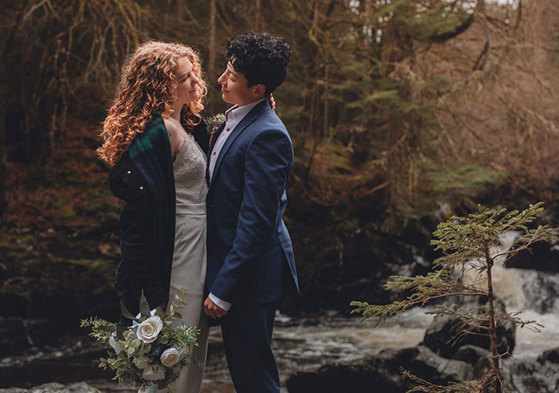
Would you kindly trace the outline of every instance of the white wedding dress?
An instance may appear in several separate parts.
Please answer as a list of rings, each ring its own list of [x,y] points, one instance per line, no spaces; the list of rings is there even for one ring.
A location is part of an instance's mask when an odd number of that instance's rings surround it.
[[[185,307],[179,310],[183,321],[186,325],[195,326],[201,330],[198,340],[199,345],[194,347],[194,359],[198,362],[206,362],[208,331],[207,320],[203,310],[203,300],[206,271],[206,196],[208,189],[205,176],[207,162],[205,154],[195,140],[184,132],[186,140],[176,156],[174,164],[174,172],[176,195],[176,228],[174,250],[170,284],[169,302],[173,301],[175,295],[180,293],[181,288],[186,288],[184,299],[187,303]],[[187,369],[183,370],[178,380],[171,385],[176,393],[198,393],[200,389],[203,375],[203,368],[195,365]]]

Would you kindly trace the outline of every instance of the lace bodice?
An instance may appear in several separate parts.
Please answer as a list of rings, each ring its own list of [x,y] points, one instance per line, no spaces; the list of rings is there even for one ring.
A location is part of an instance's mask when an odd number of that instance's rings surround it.
[[[205,177],[206,167],[206,156],[193,137],[189,135],[185,135],[186,139],[183,145],[178,152],[173,165],[174,171],[177,207],[181,206],[205,203],[207,193],[208,189]]]

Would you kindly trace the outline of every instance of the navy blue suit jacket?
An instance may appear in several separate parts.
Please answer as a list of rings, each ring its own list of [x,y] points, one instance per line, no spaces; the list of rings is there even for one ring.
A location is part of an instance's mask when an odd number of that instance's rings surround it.
[[[293,165],[294,158],[291,140],[286,128],[266,100],[255,106],[232,131],[221,150],[216,162],[207,197],[207,243],[208,249],[206,289],[214,295],[235,305],[254,305],[276,301],[280,299],[290,280],[298,291],[298,284],[291,240],[282,218],[287,204],[286,187]]]

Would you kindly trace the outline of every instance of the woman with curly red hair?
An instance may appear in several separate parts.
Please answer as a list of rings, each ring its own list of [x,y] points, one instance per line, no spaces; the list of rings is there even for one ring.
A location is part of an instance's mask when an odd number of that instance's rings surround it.
[[[187,304],[181,311],[183,323],[200,328],[199,344],[194,350],[195,360],[204,362],[206,357],[208,329],[202,306],[206,268],[206,153],[209,140],[205,124],[199,113],[203,109],[202,100],[206,92],[198,55],[190,48],[184,45],[159,42],[147,42],[139,47],[124,66],[119,92],[105,120],[102,135],[104,142],[97,152],[112,167],[109,176],[109,184],[113,193],[126,202],[119,220],[123,231],[121,242],[122,259],[117,267],[116,288],[121,291],[124,304],[134,314],[138,312],[139,299],[143,291],[151,308],[164,307],[184,288],[188,289],[184,298]],[[204,369],[195,366],[183,371],[175,387],[180,393],[199,393]]]

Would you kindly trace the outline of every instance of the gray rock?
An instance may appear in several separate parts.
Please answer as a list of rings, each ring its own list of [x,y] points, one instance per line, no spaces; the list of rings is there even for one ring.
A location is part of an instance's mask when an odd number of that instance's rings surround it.
[[[289,393],[338,393],[342,392],[363,393],[368,393],[372,391],[386,393],[400,393],[409,389],[409,382],[402,374],[401,367],[422,378],[440,384],[472,379],[474,372],[474,367],[462,361],[443,358],[424,346],[418,346],[397,351],[392,349],[384,350],[376,356],[367,360],[354,362],[347,364],[326,365],[312,371],[298,373],[290,377],[287,383]]]
[[[552,244],[544,242],[540,242],[532,245],[530,248],[531,252],[523,252],[519,254],[514,258],[507,262],[507,267],[511,267],[525,269],[534,269],[540,271],[546,272],[559,273],[559,248],[557,244]]]
[[[29,392],[25,389],[21,388],[17,388],[13,387],[15,388],[0,388],[0,393],[25,393]]]
[[[471,365],[474,365],[481,359],[487,358],[490,354],[490,352],[484,349],[477,346],[471,345],[464,345],[459,347],[455,354],[454,353],[453,359],[458,360],[464,361]]]
[[[25,328],[24,322],[21,318],[7,317],[9,318],[0,317],[0,351],[4,356],[9,355],[18,354],[22,349],[26,349],[30,347],[30,343]]]
[[[61,391],[60,393],[101,393],[101,391],[100,390],[96,388],[91,386],[84,382],[80,382],[80,383],[71,384]]]
[[[530,309],[539,313],[542,314],[553,312],[555,305],[559,296],[559,274],[539,271],[527,271],[523,271],[523,281],[522,290],[526,299],[526,304],[529,304]]]
[[[557,347],[543,352],[537,359],[538,363],[544,364],[545,362],[549,362],[555,364],[559,364],[559,347]]]
[[[84,382],[79,382],[66,386],[62,384],[58,383],[49,383],[37,386],[30,389],[16,388],[12,388],[0,389],[0,393],[102,393],[96,388],[91,386]]]
[[[464,381],[473,379],[474,371],[473,366],[463,361],[443,358],[435,353],[425,346],[419,345],[417,354],[410,364],[410,371],[420,377],[432,382],[436,381],[444,383],[455,381]]]
[[[29,389],[29,393],[57,393],[62,391],[66,388],[64,384],[58,383],[45,383],[47,384],[40,385]]]
[[[520,360],[513,358],[503,360],[503,366],[502,366],[505,379],[505,387],[512,389],[519,393],[557,393],[559,390],[559,364],[548,362],[543,364],[538,361],[532,361]]]
[[[461,319],[450,316],[443,316],[434,319],[431,325],[426,331],[422,344],[429,348],[437,354],[446,358],[454,358],[458,350],[463,346],[470,345],[489,350],[489,338],[483,335],[475,334],[470,334],[465,336],[458,341],[454,339],[462,328],[459,325]],[[497,344],[499,353],[513,352],[515,344],[515,332],[516,328],[513,324],[509,323],[504,326],[498,326],[497,331]],[[458,298],[453,302],[465,310],[471,310],[483,306],[483,300],[475,297]],[[496,298],[496,303],[504,309],[504,304]],[[478,331],[474,329],[474,332],[483,333]]]

